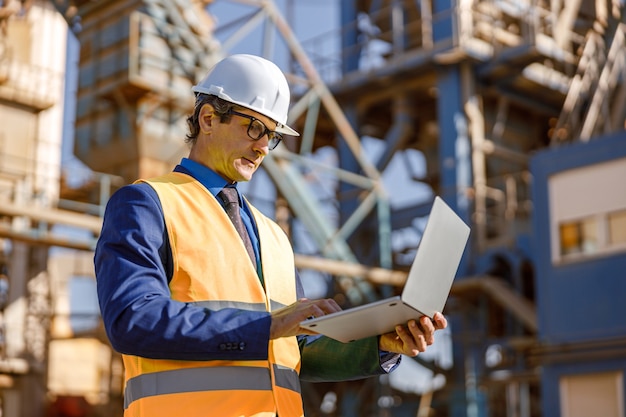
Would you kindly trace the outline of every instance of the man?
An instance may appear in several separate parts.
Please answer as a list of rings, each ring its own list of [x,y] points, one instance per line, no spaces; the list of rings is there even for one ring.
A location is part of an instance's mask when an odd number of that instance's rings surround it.
[[[396,332],[347,344],[306,333],[298,324],[309,316],[321,316],[341,309],[332,299],[306,300],[295,270],[292,247],[283,231],[236,192],[236,183],[250,180],[266,155],[279,143],[283,134],[298,135],[286,124],[290,91],[283,73],[271,62],[253,55],[233,55],[219,62],[194,89],[196,100],[194,113],[188,118],[190,153],[171,173],[127,186],[115,193],[108,203],[95,257],[99,302],[106,331],[114,348],[122,353],[126,371],[125,416],[266,416],[295,417],[303,415],[299,376],[316,382],[354,379],[388,372],[399,363],[400,354],[415,356],[433,342],[434,331],[447,327],[446,319],[439,312],[432,322],[427,316],[398,327]],[[235,225],[246,225],[240,235]],[[233,204],[224,195],[231,192]]]

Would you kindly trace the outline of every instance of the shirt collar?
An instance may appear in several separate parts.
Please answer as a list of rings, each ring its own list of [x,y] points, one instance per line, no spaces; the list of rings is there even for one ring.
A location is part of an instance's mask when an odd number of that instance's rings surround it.
[[[213,170],[199,163],[187,158],[183,158],[175,171],[182,171],[187,173],[193,177],[198,181],[206,188],[210,191],[212,195],[216,196],[225,186],[230,185],[236,187],[237,183],[231,184]],[[182,170],[178,169],[180,167],[184,168]]]

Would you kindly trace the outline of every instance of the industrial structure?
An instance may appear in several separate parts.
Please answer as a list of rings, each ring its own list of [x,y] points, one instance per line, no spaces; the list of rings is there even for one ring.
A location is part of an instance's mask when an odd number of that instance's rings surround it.
[[[135,179],[168,172],[184,154],[185,119],[193,104],[190,88],[210,66],[252,33],[261,34],[258,49],[247,51],[275,58],[278,43],[286,49],[293,97],[289,120],[303,136],[286,142],[265,159],[259,178],[272,186],[251,187],[247,197],[277,219],[294,240],[297,266],[328,285],[325,291],[346,307],[399,292],[434,196],[441,195],[472,227],[471,239],[445,311],[450,321],[451,365],[418,357],[418,364],[446,381],[420,393],[400,391],[385,378],[345,383],[304,385],[307,416],[621,416],[626,413],[626,307],[619,298],[626,292],[626,31],[623,2],[616,0],[393,0],[336,2],[342,18],[336,31],[305,41],[298,39],[281,10],[271,1],[241,0],[242,16],[218,27],[209,0],[0,1],[0,399],[0,416],[121,415],[122,367],[97,322],[81,331],[72,324],[70,282],[93,279],[91,257],[107,198],[116,188]],[[72,30],[80,44],[73,153],[92,171],[89,179],[75,186],[61,166],[66,35]]]

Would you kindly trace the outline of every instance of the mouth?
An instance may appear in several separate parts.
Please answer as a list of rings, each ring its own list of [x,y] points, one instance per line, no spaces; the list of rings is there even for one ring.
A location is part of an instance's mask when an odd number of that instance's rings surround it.
[[[242,160],[249,165],[251,165],[255,167],[257,166],[257,163],[254,161],[250,159],[243,157],[242,156]]]

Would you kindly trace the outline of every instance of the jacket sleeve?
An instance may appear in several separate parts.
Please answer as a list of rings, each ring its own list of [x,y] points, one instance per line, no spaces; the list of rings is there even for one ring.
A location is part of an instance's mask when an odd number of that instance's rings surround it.
[[[269,313],[234,309],[211,310],[191,303],[185,303],[172,300],[169,285],[172,272],[172,259],[161,207],[155,191],[147,184],[136,184],[119,189],[109,200],[105,213],[101,235],[97,244],[94,259],[99,303],[105,329],[113,347],[121,353],[157,359],[206,360],[262,360],[267,358],[271,319]]]
[[[343,343],[324,336],[314,337],[308,336],[299,339],[302,358],[300,374],[301,379],[312,382],[325,382],[355,380],[386,373],[381,364],[381,353],[378,348],[378,337],[372,337],[348,343]]]

